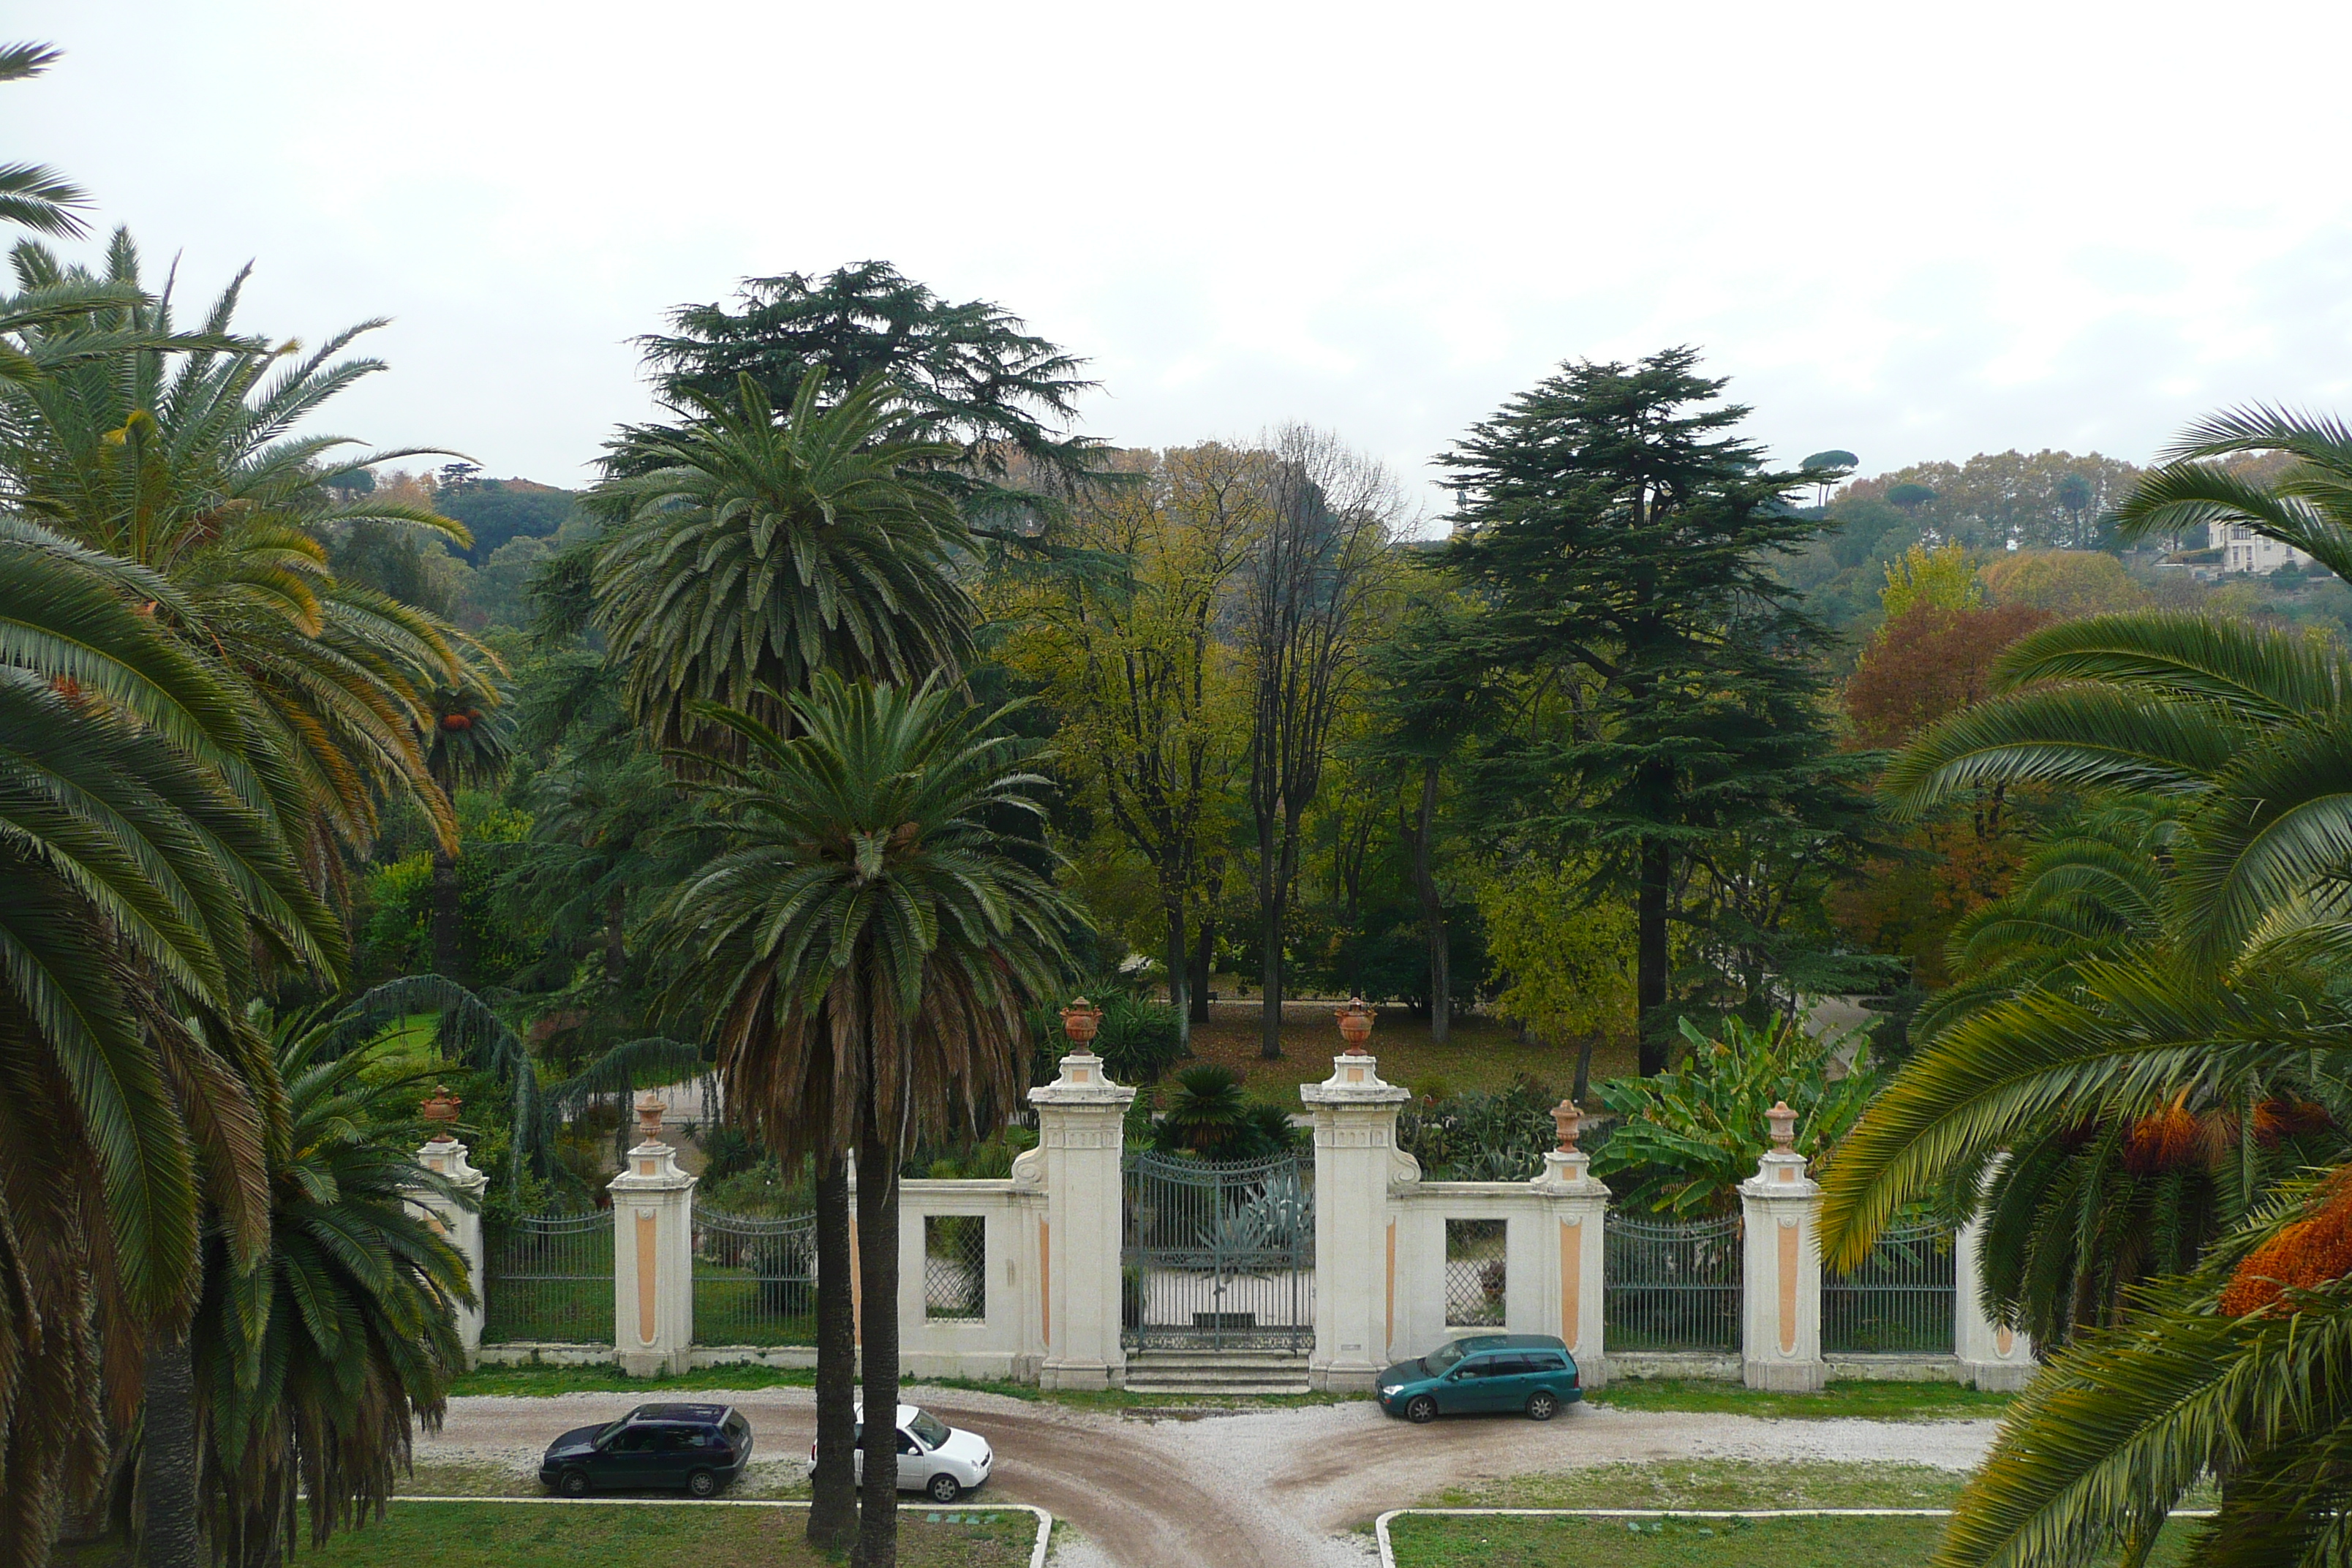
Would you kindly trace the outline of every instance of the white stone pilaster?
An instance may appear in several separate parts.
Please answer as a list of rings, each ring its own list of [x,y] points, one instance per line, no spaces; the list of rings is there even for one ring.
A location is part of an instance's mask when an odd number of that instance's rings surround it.
[[[1757,1175],[1739,1184],[1745,1227],[1743,1266],[1743,1381],[1750,1387],[1784,1391],[1817,1390],[1825,1384],[1825,1365],[1821,1355],[1821,1266],[1816,1218],[1820,1188],[1805,1175],[1807,1159],[1783,1147],[1762,1155]]]
[[[618,1363],[626,1376],[650,1376],[688,1372],[693,1338],[691,1263],[692,1194],[698,1180],[677,1166],[675,1149],[658,1139],[659,1101],[650,1095],[639,1108],[643,1142],[627,1152],[627,1167],[608,1184],[614,1223],[615,1352]]]
[[[1410,1092],[1379,1079],[1376,1058],[1362,1053],[1336,1056],[1332,1076],[1322,1083],[1301,1086],[1299,1093],[1312,1114],[1316,1161],[1316,1334],[1308,1380],[1318,1389],[1370,1389],[1388,1361],[1391,1279],[1387,1225],[1389,1191],[1396,1112]]]
[[[2012,1391],[2022,1388],[2037,1368],[2031,1342],[2025,1334],[1997,1324],[1985,1312],[1982,1304],[1982,1217],[1980,1213],[1958,1230],[1955,1243],[1955,1351],[1963,1380],[1980,1389]]]
[[[1124,1116],[1137,1091],[1107,1079],[1100,1058],[1080,1049],[1062,1058],[1057,1080],[1028,1091],[1040,1122],[1034,1178],[1045,1189],[1045,1215],[1036,1227],[1037,1255],[1034,1263],[1045,1354],[1038,1373],[1045,1388],[1097,1388],[1123,1385],[1127,1363],[1121,1342],[1122,1165]],[[1016,1186],[1028,1173],[1015,1169]]]
[[[1546,1168],[1529,1184],[1546,1201],[1545,1252],[1555,1264],[1544,1282],[1548,1306],[1546,1321],[1569,1347],[1576,1362],[1581,1386],[1588,1390],[1604,1387],[1609,1378],[1603,1336],[1604,1228],[1611,1191],[1590,1173],[1590,1156],[1578,1150],[1556,1150],[1546,1153]]]
[[[480,1347],[486,1307],[486,1258],[479,1201],[488,1178],[469,1164],[466,1146],[445,1131],[419,1147],[416,1163],[442,1178],[458,1197],[435,1187],[412,1188],[409,1201],[464,1257],[473,1304],[457,1308],[457,1325],[469,1367],[474,1362]]]

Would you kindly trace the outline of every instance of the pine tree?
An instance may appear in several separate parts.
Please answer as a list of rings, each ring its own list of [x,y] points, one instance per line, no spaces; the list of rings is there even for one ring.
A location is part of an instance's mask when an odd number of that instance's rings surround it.
[[[1817,655],[1825,635],[1769,571],[1774,553],[1794,552],[1824,525],[1791,514],[1785,493],[1821,482],[1821,470],[1768,470],[1760,447],[1733,432],[1750,410],[1720,400],[1724,381],[1696,374],[1697,353],[1682,346],[1634,363],[1577,362],[1508,403],[1444,457],[1461,500],[1454,537],[1436,555],[1482,612],[1464,626],[1461,658],[1522,683],[1539,719],[1483,747],[1477,784],[1487,800],[1510,803],[1523,831],[1600,852],[1635,893],[1642,1071],[1663,1071],[1675,1037],[1669,923],[1723,912],[1738,900],[1692,896],[1696,878],[1728,886],[1753,875],[1759,842],[1789,870],[1859,842],[1858,758],[1836,752],[1824,729]],[[1750,1002],[1791,959],[1783,932],[1752,929],[1717,932],[1739,952]]]

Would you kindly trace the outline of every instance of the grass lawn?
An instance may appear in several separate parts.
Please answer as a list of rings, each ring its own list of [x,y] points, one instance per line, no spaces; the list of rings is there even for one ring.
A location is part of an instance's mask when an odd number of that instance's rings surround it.
[[[1838,1519],[1622,1521],[1495,1517],[1444,1518],[1408,1516],[1391,1522],[1391,1542],[1398,1568],[1548,1568],[1572,1563],[1582,1568],[1784,1568],[1834,1563],[1839,1568],[1912,1568],[1929,1558],[1944,1521],[1933,1519]],[[2164,1568],[2185,1561],[2189,1531],[2177,1521],[2160,1538],[2150,1563]]]
[[[1383,1008],[1368,1048],[1379,1058],[1383,1079],[1410,1088],[1435,1078],[1454,1093],[1505,1089],[1521,1073],[1545,1081],[1563,1094],[1573,1081],[1576,1055],[1571,1047],[1522,1043],[1514,1028],[1490,1017],[1455,1016],[1446,1046],[1430,1044],[1427,1023],[1402,1008]],[[1331,1058],[1343,1048],[1328,1002],[1285,1004],[1282,1059],[1269,1062],[1259,1056],[1260,1004],[1254,1000],[1213,1003],[1212,1022],[1193,1026],[1192,1048],[1196,1060],[1229,1067],[1243,1075],[1249,1098],[1300,1111],[1297,1087],[1329,1078]],[[1596,1050],[1591,1070],[1595,1078],[1630,1074],[1638,1067],[1632,1042],[1606,1043]]]
[[[1685,1459],[1643,1464],[1625,1463],[1491,1479],[1474,1486],[1451,1488],[1419,1500],[1422,1507],[1620,1508],[1648,1510],[1731,1510],[1827,1507],[1948,1508],[1960,1496],[1964,1477],[1929,1466],[1812,1461],[1781,1463],[1721,1459]]]
[[[338,1534],[323,1549],[304,1549],[298,1560],[315,1568],[828,1568],[836,1562],[810,1551],[802,1539],[803,1510],[677,1504],[658,1506],[394,1502],[384,1521]],[[950,1509],[902,1509],[898,1561],[908,1568],[1024,1568],[1035,1540],[1036,1520],[1026,1512],[980,1512]],[[121,1549],[85,1549],[61,1560],[70,1568],[127,1568]]]
[[[1911,1421],[1999,1418],[2014,1396],[1942,1382],[1842,1381],[1812,1394],[1779,1394],[1750,1390],[1738,1384],[1705,1380],[1624,1379],[1612,1383],[1591,1396],[1595,1405],[1630,1410],[1732,1414],[1768,1418],[1860,1418]]]

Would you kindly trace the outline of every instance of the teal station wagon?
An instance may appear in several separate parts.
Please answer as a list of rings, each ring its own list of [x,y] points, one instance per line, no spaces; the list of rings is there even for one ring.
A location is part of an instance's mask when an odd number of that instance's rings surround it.
[[[1454,1340],[1422,1358],[1391,1365],[1379,1375],[1377,1394],[1383,1412],[1422,1424],[1441,1414],[1520,1411],[1535,1420],[1549,1420],[1563,1404],[1582,1399],[1577,1366],[1562,1340],[1556,1337],[1522,1334],[1486,1334]]]

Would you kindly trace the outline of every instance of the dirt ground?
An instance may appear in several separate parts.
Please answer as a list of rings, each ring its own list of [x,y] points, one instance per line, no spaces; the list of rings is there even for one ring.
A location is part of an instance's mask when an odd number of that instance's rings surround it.
[[[1316,1563],[1361,1568],[1373,1550],[1360,1528],[1381,1510],[1422,1500],[1445,1487],[1540,1472],[1682,1458],[1912,1463],[1960,1471],[1977,1465],[1991,1442],[1993,1422],[1769,1421],[1737,1416],[1574,1407],[1547,1425],[1515,1416],[1453,1418],[1420,1427],[1385,1417],[1369,1401],[1176,1419],[1119,1416],[973,1392],[909,1387],[906,1398],[988,1437],[998,1456],[994,1479],[975,1500],[1027,1501],[1045,1507],[1079,1532],[1054,1558],[1060,1568],[1271,1568]],[[453,1399],[444,1430],[417,1442],[418,1464],[528,1465],[559,1432],[624,1413],[635,1402],[624,1394],[530,1398],[477,1396]],[[752,1421],[761,1459],[803,1462],[814,1433],[813,1394],[804,1388],[692,1396],[728,1399]]]

